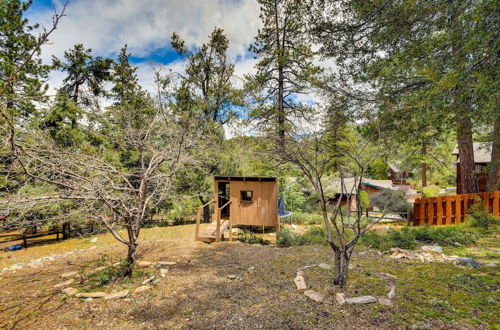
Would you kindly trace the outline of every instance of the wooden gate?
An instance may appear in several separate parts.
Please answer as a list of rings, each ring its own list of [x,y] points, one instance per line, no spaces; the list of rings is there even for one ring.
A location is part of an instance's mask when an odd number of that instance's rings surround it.
[[[414,226],[424,225],[426,224],[430,226],[435,225],[446,225],[457,224],[465,221],[467,217],[467,210],[480,198],[485,210],[495,215],[500,215],[500,191],[491,192],[472,194],[464,194],[425,198],[419,198],[415,200],[412,217]]]

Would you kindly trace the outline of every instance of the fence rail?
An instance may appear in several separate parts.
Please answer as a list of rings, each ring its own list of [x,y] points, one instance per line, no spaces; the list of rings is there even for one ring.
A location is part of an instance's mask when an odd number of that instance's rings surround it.
[[[446,225],[457,224],[466,221],[469,208],[480,199],[483,206],[486,211],[495,215],[500,215],[500,191],[471,194],[463,194],[446,196],[423,198],[416,198],[413,210],[413,225],[417,226],[426,224],[430,226],[435,225]]]

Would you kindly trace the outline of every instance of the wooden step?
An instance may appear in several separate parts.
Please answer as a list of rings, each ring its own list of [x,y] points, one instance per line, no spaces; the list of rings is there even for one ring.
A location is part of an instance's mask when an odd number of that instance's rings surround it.
[[[211,239],[215,240],[216,238],[217,225],[216,221],[211,222],[208,227],[206,227],[200,235],[199,234],[200,238],[204,238]],[[224,232],[228,230],[229,226],[229,221],[227,220],[221,220],[220,228],[221,234],[221,239],[223,236]]]

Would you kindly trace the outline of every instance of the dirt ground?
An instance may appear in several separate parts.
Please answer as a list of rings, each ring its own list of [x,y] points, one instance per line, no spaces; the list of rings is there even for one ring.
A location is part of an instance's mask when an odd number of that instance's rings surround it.
[[[144,229],[142,233],[141,260],[152,261],[176,261],[164,278],[149,291],[132,294],[125,298],[116,300],[95,299],[90,302],[63,294],[53,286],[65,280],[59,276],[64,272],[76,271],[84,275],[96,261],[106,259],[112,264],[124,256],[125,248],[108,235],[100,235],[94,244],[89,238],[67,240],[62,242],[9,253],[0,253],[0,328],[55,328],[59,329],[86,328],[126,329],[131,328],[162,328],[166,329],[191,328],[275,329],[280,328],[306,329],[359,328],[371,329],[378,328],[409,328],[413,326],[448,329],[459,328],[486,328],[499,322],[499,266],[476,269],[462,268],[448,264],[428,264],[406,261],[395,261],[378,252],[359,248],[354,254],[348,287],[340,290],[331,284],[333,271],[316,267],[305,270],[305,277],[308,287],[325,295],[324,303],[319,304],[309,299],[295,287],[293,280],[297,269],[304,266],[319,263],[331,263],[329,247],[316,245],[286,248],[229,242],[209,244],[194,241],[194,225]],[[342,292],[348,297],[367,295],[384,297],[388,292],[386,280],[374,276],[374,272],[385,272],[397,276],[395,306],[389,307],[376,304],[339,306],[335,300],[335,293]],[[45,262],[38,269],[25,266],[19,270],[1,272],[2,268],[46,256],[61,254],[72,250],[72,255]],[[111,292],[140,285],[141,278],[132,283],[115,283],[96,290]],[[71,285],[83,292],[87,288],[84,277]],[[145,268],[145,278],[157,269]],[[229,279],[227,275],[235,275],[237,279]]]

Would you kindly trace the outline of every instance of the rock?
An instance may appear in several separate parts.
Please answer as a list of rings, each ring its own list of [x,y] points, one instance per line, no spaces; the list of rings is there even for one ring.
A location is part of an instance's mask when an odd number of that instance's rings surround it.
[[[496,267],[496,264],[494,263],[490,263],[485,265],[488,267]]]
[[[294,281],[296,285],[298,290],[303,290],[307,289],[307,288],[304,277],[300,275],[299,275],[295,277]]]
[[[352,304],[363,304],[374,303],[378,301],[377,298],[376,298],[372,296],[359,296],[361,297],[357,297],[349,298],[345,299],[347,303]]]
[[[155,276],[154,275],[152,276],[151,277],[147,279],[142,282],[142,285],[145,285],[151,282],[155,279]]]
[[[62,290],[61,291],[65,294],[69,296],[73,296],[77,294],[78,292],[79,291],[75,288],[69,287],[67,288],[66,288]]]
[[[346,303],[345,299],[345,295],[342,293],[337,293],[336,296],[336,301],[341,305],[345,304]]]
[[[162,261],[158,262],[158,265],[161,266],[171,266],[176,265],[176,262]]]
[[[123,290],[118,292],[112,293],[110,293],[104,296],[104,298],[105,300],[118,299],[126,297],[129,293],[129,290]]]
[[[75,281],[74,279],[70,279],[64,282],[59,283],[55,285],[54,284],[54,288],[57,288],[67,286],[71,284]]]
[[[395,283],[391,282],[389,282],[390,291],[389,291],[388,295],[387,295],[389,299],[394,299],[396,295],[396,287]]]
[[[105,292],[84,292],[82,293],[77,293],[75,296],[79,298],[99,298],[107,296]]]
[[[297,225],[293,224],[291,224],[291,228],[293,229],[297,229],[299,227]]]
[[[330,264],[321,263],[317,266],[321,268],[330,270],[332,267]]]
[[[97,237],[93,237],[92,240],[91,238],[89,242],[91,243],[95,243],[99,240],[98,239]]]
[[[147,285],[142,285],[144,286],[140,286],[133,290],[134,293],[139,293],[147,291],[151,289],[151,286]]]
[[[430,250],[435,251],[441,253],[443,253],[443,251],[442,247],[436,245],[434,246],[423,246],[422,245],[421,250]]]
[[[160,278],[157,278],[151,282],[154,286],[155,285],[159,283],[160,283]]]
[[[466,265],[473,268],[479,268],[481,267],[479,263],[477,263],[474,259],[466,257],[460,257],[459,259],[459,263],[465,265]]]
[[[138,266],[143,267],[153,267],[157,264],[156,263],[148,261],[138,261],[137,264]]]
[[[235,275],[227,275],[227,278],[231,280],[233,280],[237,279],[237,276]]]
[[[168,272],[168,269],[167,268],[164,268],[160,269],[160,275],[161,277],[165,277]]]
[[[249,267],[247,270],[247,271],[251,271],[255,269],[255,267]]]
[[[73,272],[69,272],[61,274],[61,277],[66,278],[73,277],[77,275],[79,273],[75,271],[71,271]]]
[[[393,279],[397,279],[398,278],[394,275],[387,273],[379,273],[384,277]]]
[[[308,290],[304,292],[304,293],[307,297],[313,300],[318,303],[322,303],[324,299],[323,295],[313,290]]]
[[[379,305],[380,304],[386,306],[392,307],[393,305],[393,301],[391,299],[383,298],[378,298]]]

